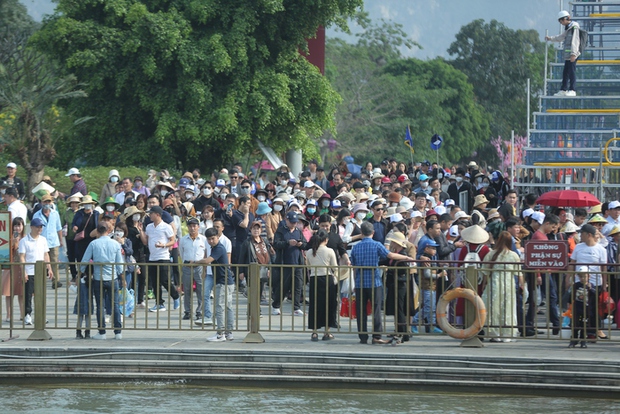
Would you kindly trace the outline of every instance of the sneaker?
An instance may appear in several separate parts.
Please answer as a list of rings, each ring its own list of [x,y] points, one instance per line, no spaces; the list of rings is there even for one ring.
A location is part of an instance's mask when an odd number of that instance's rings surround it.
[[[412,333],[416,334],[420,333],[418,331],[418,329],[416,326],[412,326],[411,331]]]
[[[140,302],[142,303],[138,304],[138,307],[141,308],[146,308],[146,306],[145,302]]]
[[[296,316],[305,316],[304,310],[303,312],[301,309],[298,309],[293,312],[293,314]]]
[[[180,299],[178,298],[176,299],[174,299],[173,304],[173,310],[177,310],[180,306]]]
[[[439,334],[443,334],[444,332],[438,327],[434,327],[433,329],[433,333]]]
[[[194,323],[198,325],[213,325],[213,323],[210,318],[204,318],[204,320],[201,316],[201,318],[196,318],[198,319],[194,320]]]
[[[561,90],[559,91],[558,92],[553,95],[555,96],[565,96],[567,95],[567,91]]]
[[[148,290],[147,294],[147,298],[150,299],[154,299],[155,297],[154,292],[152,290]]]
[[[109,315],[105,317],[105,321],[106,325],[110,323],[110,317]]]
[[[570,90],[566,92],[565,96],[569,97],[573,97],[577,96],[576,93],[576,91],[572,90]]]
[[[97,340],[105,340],[107,339],[106,334],[102,334],[98,333],[94,335],[93,334],[92,339]]]
[[[281,312],[279,308],[272,308],[272,315],[281,315]]]
[[[182,318],[184,320],[189,320],[190,318],[190,314],[189,312],[185,312]]]
[[[215,334],[214,336],[207,338],[207,341],[210,342],[224,342],[226,341],[226,337],[222,334]]]
[[[232,332],[228,333],[226,333],[225,336],[226,341],[233,341],[234,339]]]
[[[151,308],[149,308],[149,312],[154,312],[165,311],[166,309],[165,305],[161,304],[163,305],[156,305]]]
[[[31,325],[33,324],[31,315],[28,315],[28,314],[24,317],[24,321],[25,325]]]
[[[120,334],[115,334],[115,335],[114,339],[117,340],[122,340],[122,334],[118,333]]]

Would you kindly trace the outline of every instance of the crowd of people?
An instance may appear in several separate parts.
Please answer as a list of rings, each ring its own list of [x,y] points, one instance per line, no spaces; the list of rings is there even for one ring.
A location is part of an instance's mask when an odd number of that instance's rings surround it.
[[[240,163],[203,177],[198,169],[186,172],[177,180],[166,171],[149,170],[147,177],[121,177],[117,170],[110,170],[107,184],[98,192],[89,191],[77,167],[66,173],[74,185],[68,195],[58,192],[48,176],[35,190],[36,199],[29,209],[21,200],[25,197],[23,184],[15,175],[16,164],[7,165],[8,175],[1,184],[4,201],[13,215],[12,247],[22,263],[47,260],[53,289],[62,285],[57,264],[59,248],[66,244],[71,283],[76,289],[77,338],[90,337],[90,315],[97,304],[97,339],[105,339],[106,315],[113,316],[115,339],[121,339],[118,290],[127,285],[135,290],[137,307],[145,308],[147,297],[156,303],[147,310],[157,312],[183,307],[183,319],[206,325],[215,324],[216,332],[208,341],[233,340],[234,290],[245,292],[250,264],[259,263],[261,302],[275,317],[282,314],[282,301],[291,300],[293,315],[306,318],[313,342],[319,339],[318,331],[324,328],[323,341],[335,338],[329,329],[337,328],[340,297],[355,298],[360,342],[377,344],[406,341],[420,329],[442,334],[435,317],[437,300],[446,289],[466,284],[456,267],[477,263],[482,271],[477,289],[490,312],[485,335],[495,342],[511,342],[518,336],[537,335],[535,316],[539,311],[540,297],[549,301],[546,307],[554,335],[562,328],[561,312],[572,305],[574,338],[604,338],[594,304],[603,290],[618,300],[617,279],[607,277],[606,264],[617,262],[620,233],[620,202],[612,201],[589,210],[556,208],[544,211],[537,205],[538,189],[520,197],[500,171],[486,171],[472,161],[466,167],[447,169],[426,161],[409,165],[388,158],[376,166],[368,163],[358,172],[350,173],[345,162],[326,170],[311,160],[300,174],[294,175],[285,163],[275,171],[245,171]],[[524,247],[528,240],[566,240],[578,276],[522,270]],[[9,295],[18,295],[25,324],[32,324],[33,266],[4,269],[2,287],[10,319]],[[394,315],[395,333],[388,339],[381,338],[383,313]],[[463,304],[459,302],[452,308],[454,324],[463,324]],[[354,266],[351,277],[341,271],[339,266]],[[91,279],[97,287],[92,301]],[[31,232],[24,234],[29,219]],[[171,304],[166,305],[164,289]]]

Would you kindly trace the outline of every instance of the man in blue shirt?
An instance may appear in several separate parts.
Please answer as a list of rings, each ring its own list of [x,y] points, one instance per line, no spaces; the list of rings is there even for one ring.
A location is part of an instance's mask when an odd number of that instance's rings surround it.
[[[93,261],[93,292],[97,306],[97,317],[99,333],[93,336],[92,339],[102,340],[106,340],[106,332],[105,313],[102,308],[101,300],[105,300],[105,307],[109,309],[112,307],[112,297],[113,299],[114,327],[115,339],[119,340],[122,339],[121,330],[121,321],[119,305],[119,285],[118,276],[124,280],[123,263],[121,251],[121,245],[116,241],[108,237],[112,230],[110,223],[104,222],[100,222],[97,228],[97,239],[93,240],[88,246],[82,259],[81,271],[85,272],[89,261]]]
[[[384,204],[380,201],[374,201],[371,206],[372,217],[371,217],[366,220],[373,224],[374,230],[373,240],[377,241],[385,245],[385,238],[388,232],[389,222],[383,217],[384,211]]]
[[[366,267],[362,269],[355,269],[355,284],[357,319],[357,327],[361,344],[367,344],[369,339],[367,325],[366,304],[369,299],[372,303],[373,313],[373,332],[382,332],[382,326],[381,311],[383,299],[383,287],[379,260],[387,258],[398,261],[414,261],[413,258],[387,250],[383,244],[373,240],[374,228],[372,223],[365,221],[361,226],[363,239],[352,248],[351,255],[351,264],[356,267]],[[380,333],[375,333],[372,340],[372,344],[386,344],[390,342],[382,339]]]
[[[44,224],[44,229],[41,235],[46,238],[48,245],[50,259],[54,276],[52,287],[54,289],[62,286],[60,279],[58,262],[59,260],[59,250],[62,245],[62,227],[59,213],[53,208],[53,197],[47,194],[41,198],[41,209],[33,215],[33,219],[38,218],[42,220]]]

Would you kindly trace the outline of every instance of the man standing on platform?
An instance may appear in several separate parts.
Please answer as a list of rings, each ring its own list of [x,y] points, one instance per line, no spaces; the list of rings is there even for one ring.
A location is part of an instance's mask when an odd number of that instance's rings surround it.
[[[566,28],[562,34],[555,36],[546,36],[544,40],[564,43],[564,59],[565,63],[563,71],[561,90],[554,95],[572,97],[576,96],[575,86],[576,80],[576,62],[580,55],[580,30],[578,22],[572,21],[569,12],[564,10],[559,12],[558,17],[559,23]]]

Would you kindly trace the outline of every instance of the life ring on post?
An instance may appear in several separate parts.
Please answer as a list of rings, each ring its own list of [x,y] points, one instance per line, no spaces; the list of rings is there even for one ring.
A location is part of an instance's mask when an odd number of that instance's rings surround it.
[[[461,288],[455,288],[444,292],[438,301],[436,313],[437,322],[441,329],[451,337],[457,339],[468,339],[478,334],[483,327],[486,320],[486,308],[480,296],[471,289]],[[458,329],[454,327],[448,322],[447,313],[448,306],[451,301],[458,298],[462,298],[472,303],[476,310],[476,317],[472,325],[465,329]]]

